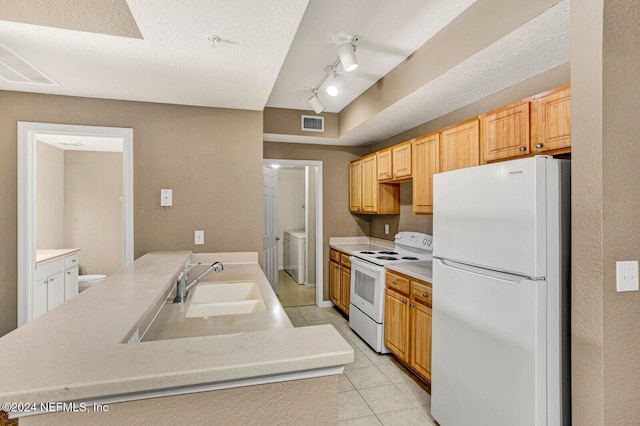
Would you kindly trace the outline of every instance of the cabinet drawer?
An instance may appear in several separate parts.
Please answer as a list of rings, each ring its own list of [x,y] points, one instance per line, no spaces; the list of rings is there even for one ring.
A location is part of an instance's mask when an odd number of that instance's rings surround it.
[[[351,267],[351,265],[350,256],[349,256],[345,254],[341,254],[341,262],[342,266],[343,266],[350,269]]]
[[[60,273],[64,270],[64,262],[63,258],[56,258],[56,259],[45,262],[40,263],[36,265],[35,276],[35,280],[40,280],[45,279],[50,276]]]
[[[340,263],[341,259],[340,258],[340,252],[336,251],[338,250],[330,249],[330,260],[332,260],[337,263]]]
[[[415,281],[411,281],[411,296],[417,301],[430,305],[432,304],[432,288],[424,284]]]
[[[402,276],[394,274],[394,273],[387,271],[386,276],[386,285],[387,287],[395,290],[408,296],[410,288],[410,280]]]
[[[64,268],[67,269],[72,268],[78,266],[78,253],[73,253],[75,254],[68,255],[64,257]]]

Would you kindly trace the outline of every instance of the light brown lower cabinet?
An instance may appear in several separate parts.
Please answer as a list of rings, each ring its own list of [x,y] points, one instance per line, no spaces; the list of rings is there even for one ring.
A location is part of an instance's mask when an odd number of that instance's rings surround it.
[[[432,325],[431,284],[398,274],[387,271],[386,280],[389,284],[393,282],[400,283],[409,281],[409,287],[398,285],[388,285],[385,294],[385,322],[384,326],[385,338],[385,344],[393,354],[417,374],[425,380],[431,383],[431,357]]]
[[[334,249],[330,249],[329,276],[329,292],[330,300],[347,315],[349,314],[350,294],[350,290],[351,266],[348,254],[343,253]]]

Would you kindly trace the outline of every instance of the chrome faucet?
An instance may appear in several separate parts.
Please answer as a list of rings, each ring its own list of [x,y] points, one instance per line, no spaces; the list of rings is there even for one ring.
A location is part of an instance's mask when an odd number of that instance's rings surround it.
[[[184,303],[190,289],[191,289],[196,285],[207,275],[212,271],[220,272],[224,269],[223,264],[219,262],[213,262],[207,269],[191,282],[187,284],[188,276],[189,271],[194,267],[200,265],[200,263],[191,265],[179,274],[177,280],[177,286],[176,295],[174,299],[173,303]]]

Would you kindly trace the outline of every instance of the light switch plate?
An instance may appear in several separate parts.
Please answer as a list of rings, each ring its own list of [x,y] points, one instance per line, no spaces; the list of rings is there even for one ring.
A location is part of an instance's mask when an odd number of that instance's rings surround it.
[[[638,268],[638,261],[618,261],[616,264],[616,280],[617,292],[639,291]]]
[[[204,245],[204,230],[196,230],[194,233],[194,244],[197,245]]]
[[[161,206],[172,206],[172,189],[161,189]]]

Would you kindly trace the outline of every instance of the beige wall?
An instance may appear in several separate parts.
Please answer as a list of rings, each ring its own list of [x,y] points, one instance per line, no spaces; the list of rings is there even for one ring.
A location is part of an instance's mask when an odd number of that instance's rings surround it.
[[[64,216],[64,247],[80,248],[79,262],[81,274],[111,274],[122,266],[122,201],[122,152],[95,152],[66,150],[64,156],[64,173],[65,177],[64,200],[65,211]]]
[[[367,220],[350,214],[348,208],[349,186],[348,166],[351,161],[365,155],[368,151],[367,147],[347,147],[301,144],[264,142],[264,159],[273,159],[315,160],[323,162],[323,257],[324,261],[323,282],[323,300],[329,300],[328,290],[329,237],[342,236],[368,235],[369,225]]]
[[[37,249],[55,249],[64,247],[64,151],[42,142],[37,142],[37,200],[36,227]]]
[[[134,190],[135,258],[149,251],[187,249],[197,252],[232,251],[262,251],[262,112],[95,99],[0,91],[0,203],[0,291],[3,296],[0,302],[0,335],[7,333],[17,326],[17,121],[30,121],[134,128]],[[160,207],[160,188],[173,188],[173,207]],[[193,246],[193,232],[197,229],[205,229],[205,246]]]
[[[621,260],[638,260],[640,256],[640,216],[638,210],[640,203],[640,169],[636,161],[640,156],[640,123],[636,117],[640,108],[640,26],[640,3],[614,0],[587,0],[571,3],[572,105],[573,146],[572,152],[572,361],[573,420],[576,425],[640,425],[640,292],[616,293],[615,262]]]

